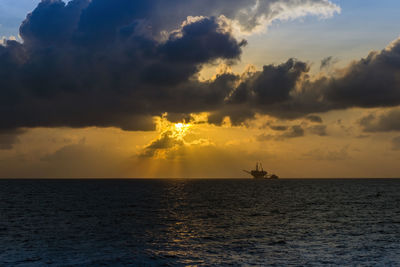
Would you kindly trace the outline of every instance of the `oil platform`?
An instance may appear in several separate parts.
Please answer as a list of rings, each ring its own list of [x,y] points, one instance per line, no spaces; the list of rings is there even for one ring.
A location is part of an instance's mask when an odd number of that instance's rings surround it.
[[[277,179],[280,178],[276,175],[275,174],[269,175],[267,171],[264,170],[261,163],[258,162],[257,161],[255,170],[248,171],[246,170],[242,170],[245,172],[253,176],[254,179]]]

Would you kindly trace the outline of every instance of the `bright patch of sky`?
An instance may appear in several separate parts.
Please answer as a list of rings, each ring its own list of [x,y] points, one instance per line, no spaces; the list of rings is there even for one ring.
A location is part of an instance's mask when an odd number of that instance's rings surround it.
[[[26,15],[34,9],[41,0],[0,0],[0,37],[3,36],[9,37],[10,36],[18,36],[19,28],[20,24],[26,17]]]
[[[315,67],[319,67],[319,63],[324,57],[332,56],[340,61],[339,65],[347,64],[351,60],[365,57],[372,50],[380,50],[387,46],[390,42],[398,38],[400,34],[400,18],[399,14],[400,6],[400,0],[366,0],[362,1],[356,0],[337,0],[333,2],[341,6],[341,13],[327,19],[321,19],[314,17],[308,17],[292,21],[274,23],[268,30],[267,34],[254,35],[247,38],[249,43],[243,58],[244,63],[251,63],[259,67],[267,63],[279,63],[285,61],[292,56],[301,60],[315,63]]]

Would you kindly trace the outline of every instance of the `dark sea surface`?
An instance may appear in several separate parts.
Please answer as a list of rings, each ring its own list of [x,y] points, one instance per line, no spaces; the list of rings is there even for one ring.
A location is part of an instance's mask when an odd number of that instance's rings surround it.
[[[0,266],[7,266],[165,266],[214,266],[317,265],[355,265],[370,266],[379,265],[400,266],[400,180],[379,179],[353,180],[232,180],[0,180]]]

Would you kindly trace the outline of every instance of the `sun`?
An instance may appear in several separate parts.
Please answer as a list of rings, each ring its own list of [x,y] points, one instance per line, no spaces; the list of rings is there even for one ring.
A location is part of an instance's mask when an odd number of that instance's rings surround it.
[[[183,140],[184,138],[190,131],[195,125],[195,124],[183,122],[171,122],[166,118],[166,114],[161,117],[160,117],[156,120],[157,126],[157,130],[160,135],[168,135],[170,139],[171,138],[178,140]]]
[[[176,123],[174,128],[174,134],[179,137],[184,137],[192,125],[189,123]]]
[[[176,123],[175,126],[176,130],[181,131],[183,128],[184,130],[185,124],[181,123],[180,123]]]

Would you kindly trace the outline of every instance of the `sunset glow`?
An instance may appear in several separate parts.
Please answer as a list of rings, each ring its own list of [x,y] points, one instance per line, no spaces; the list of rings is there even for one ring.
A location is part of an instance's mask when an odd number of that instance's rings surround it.
[[[186,134],[192,125],[190,124],[181,123],[177,123],[176,125],[175,123],[175,132],[178,137],[183,138]]]
[[[0,266],[362,266],[400,266],[400,62],[400,0],[0,0]]]
[[[169,4],[165,1],[135,2],[123,1],[119,4],[100,0],[46,1],[34,0],[0,5],[0,76],[5,78],[1,80],[0,95],[3,116],[0,120],[0,177],[201,177],[248,177],[241,170],[252,168],[258,160],[269,170],[283,177],[399,177],[400,141],[400,108],[398,64],[400,42],[398,38],[398,2],[391,0],[384,3],[370,1],[365,5],[354,1],[328,0],[287,0],[259,1],[249,0],[229,2],[221,0],[200,7],[197,0]]]

